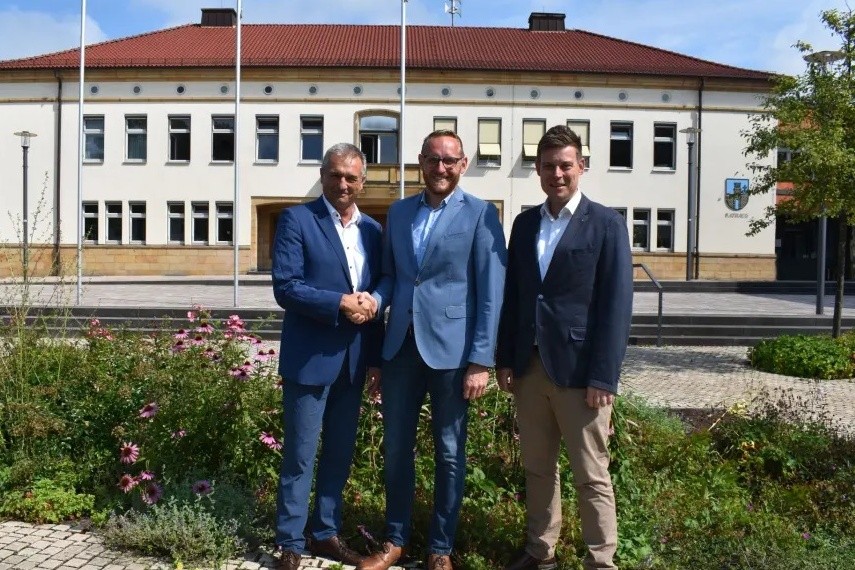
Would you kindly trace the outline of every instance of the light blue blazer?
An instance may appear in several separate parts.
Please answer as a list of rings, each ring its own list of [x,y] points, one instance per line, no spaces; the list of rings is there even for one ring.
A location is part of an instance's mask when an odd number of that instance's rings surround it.
[[[421,198],[421,194],[398,201],[390,207],[383,241],[382,276],[375,293],[382,309],[391,306],[382,352],[383,360],[390,360],[399,352],[411,323],[419,352],[426,364],[435,369],[450,369],[463,367],[472,363],[494,366],[497,329],[503,294],[507,252],[504,235],[495,206],[464,192],[458,187],[454,191],[430,235],[421,267],[417,267],[412,238],[412,226]]]

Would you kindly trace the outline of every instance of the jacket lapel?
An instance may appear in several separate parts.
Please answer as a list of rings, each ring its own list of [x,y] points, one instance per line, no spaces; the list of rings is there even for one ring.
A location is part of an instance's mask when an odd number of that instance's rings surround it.
[[[427,266],[431,256],[437,245],[444,235],[456,216],[461,212],[465,203],[463,193],[458,187],[449,199],[445,207],[445,211],[441,214],[439,219],[431,232],[425,252],[422,264],[422,267]]]
[[[370,225],[363,216],[358,224],[359,229],[366,256],[367,271],[363,278],[364,283],[357,284],[357,288],[361,291],[366,289],[374,284],[375,276],[378,276],[380,272],[380,256],[374,253],[380,251],[380,246],[376,243],[378,233],[372,234]]]
[[[330,214],[322,198],[320,198],[311,204],[316,220],[327,239],[340,262],[340,264],[352,292],[354,285],[351,280],[346,257],[342,244],[335,227],[335,222],[333,218]]]
[[[539,235],[541,215],[539,206],[531,209],[536,211],[525,218],[527,224],[521,228],[524,247],[530,252],[530,255],[525,255],[521,256],[522,260],[526,263],[527,267],[522,268],[525,270],[524,275],[535,275],[539,286],[542,285],[543,280],[540,274],[539,262],[537,248],[537,243]]]

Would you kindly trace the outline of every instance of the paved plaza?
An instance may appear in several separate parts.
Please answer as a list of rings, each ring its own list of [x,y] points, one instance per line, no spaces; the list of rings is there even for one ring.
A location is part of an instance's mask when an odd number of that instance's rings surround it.
[[[849,381],[808,381],[759,372],[748,367],[745,347],[632,347],[628,349],[622,377],[622,392],[635,394],[657,405],[672,408],[727,408],[743,404],[749,407],[760,394],[790,394],[806,403],[809,412],[832,421],[843,431],[855,434],[855,400],[850,396],[855,385]],[[0,523],[0,570],[57,569],[132,570],[172,568],[167,562],[113,552],[106,548],[96,534],[77,531],[66,525],[35,526],[16,522]],[[233,287],[224,281],[176,280],[170,282],[131,283],[100,280],[87,283],[83,290],[83,304],[90,306],[168,306],[187,307],[196,303],[212,308],[233,306]],[[665,293],[665,314],[765,314],[814,315],[814,297],[809,295],[775,295],[720,293]],[[250,278],[239,290],[242,307],[275,308],[268,277]],[[231,561],[223,567],[231,570],[269,568],[270,558],[262,553],[251,553],[245,559]],[[654,313],[656,309],[656,294],[638,292],[635,296],[636,314]],[[30,298],[52,303],[49,290],[58,288],[51,284],[34,286]],[[304,568],[329,567],[330,561],[304,557]],[[855,315],[855,299],[847,298],[847,315]],[[0,294],[10,295],[16,286],[0,284]],[[74,299],[74,285],[66,285],[67,299]]]

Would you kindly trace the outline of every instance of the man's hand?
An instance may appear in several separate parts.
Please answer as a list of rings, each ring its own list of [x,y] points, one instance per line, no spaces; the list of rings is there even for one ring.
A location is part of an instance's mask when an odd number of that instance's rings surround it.
[[[488,368],[478,364],[470,363],[464,375],[463,388],[463,397],[468,400],[473,400],[483,396],[489,379]]]
[[[586,402],[589,407],[593,409],[597,409],[612,405],[615,397],[611,392],[592,387],[587,387],[586,398]]]
[[[380,393],[381,387],[381,369],[378,367],[368,367],[367,373],[366,391],[370,399],[376,399]]]
[[[340,309],[348,319],[357,324],[362,324],[367,321],[373,319],[376,315],[377,303],[371,296],[363,292],[358,293],[343,294],[340,303]]]
[[[511,392],[512,390],[514,378],[513,377],[513,370],[510,368],[497,368],[496,373],[497,381],[500,389],[506,392]]]

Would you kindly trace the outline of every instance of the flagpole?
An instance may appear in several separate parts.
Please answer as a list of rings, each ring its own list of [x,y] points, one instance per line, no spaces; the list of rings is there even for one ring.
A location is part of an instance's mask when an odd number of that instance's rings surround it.
[[[404,146],[404,137],[406,94],[406,10],[407,0],[402,0],[401,5],[401,46],[400,50],[401,54],[400,65],[400,102],[399,139],[398,143],[400,159],[400,199],[405,198],[405,169]]]
[[[241,36],[242,4],[241,0],[237,0],[236,47],[236,62],[235,66],[236,76],[235,103],[234,131],[234,185],[233,208],[233,227],[232,232],[234,264],[233,289],[233,304],[236,309],[239,305],[239,254],[240,226],[239,221],[240,201],[239,157],[240,149],[239,126],[240,122],[239,115],[241,87]]]
[[[84,80],[85,58],[85,34],[86,0],[81,0],[80,48],[78,111],[78,134],[77,197],[76,203],[77,219],[76,299],[76,305],[81,305],[82,261],[83,222],[82,201],[84,143],[83,126],[84,104]]]

